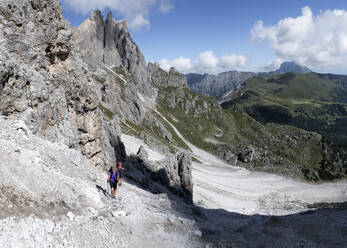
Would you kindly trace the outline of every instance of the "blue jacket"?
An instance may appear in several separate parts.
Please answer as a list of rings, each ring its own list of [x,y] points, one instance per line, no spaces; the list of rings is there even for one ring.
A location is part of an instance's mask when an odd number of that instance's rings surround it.
[[[119,176],[119,172],[117,169],[116,171],[113,175],[110,171],[108,174],[110,177],[110,182],[115,183],[113,182],[118,182]]]

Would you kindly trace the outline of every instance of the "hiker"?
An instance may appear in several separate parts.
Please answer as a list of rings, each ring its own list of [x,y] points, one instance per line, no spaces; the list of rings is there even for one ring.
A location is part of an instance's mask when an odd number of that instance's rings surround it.
[[[107,182],[111,183],[110,184],[111,192],[111,197],[114,198],[115,198],[115,192],[117,188],[117,186],[119,179],[119,174],[118,170],[114,167],[111,167],[108,173],[108,177]]]
[[[123,178],[123,173],[124,169],[121,162],[118,161],[116,167],[118,171],[119,175],[119,186],[123,185],[122,184]]]

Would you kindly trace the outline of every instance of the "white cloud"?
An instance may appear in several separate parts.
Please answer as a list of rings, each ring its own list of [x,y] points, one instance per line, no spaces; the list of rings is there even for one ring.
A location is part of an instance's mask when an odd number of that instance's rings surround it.
[[[204,52],[199,55],[198,59],[195,64],[196,64],[196,68],[198,68],[202,70],[211,71],[213,71],[217,69],[218,62],[218,58],[214,55],[213,51],[209,50]]]
[[[193,66],[193,65],[190,59],[184,57],[180,57],[172,60],[165,59],[161,59],[159,62],[160,65],[164,70],[169,71],[170,67],[175,67],[177,71],[184,72],[186,72],[192,70]]]
[[[167,13],[173,8],[173,4],[168,0],[161,0],[160,3],[159,8],[160,12],[165,13]]]
[[[300,16],[294,18],[290,17],[280,20],[276,25],[270,26],[265,26],[261,20],[255,23],[251,31],[252,40],[257,41],[268,41],[271,47],[275,50],[276,54],[280,59],[294,61],[301,64],[318,68],[323,68],[327,66],[336,65],[338,66],[347,63],[347,11],[343,10],[331,10],[321,11],[318,15],[314,15],[309,7],[304,7]]]
[[[242,55],[233,54],[231,55],[225,55],[221,57],[220,61],[220,65],[221,67],[226,69],[231,68],[238,67],[242,67],[246,66],[248,61],[246,56]]]
[[[171,0],[61,0],[64,7],[70,8],[77,13],[86,14],[96,9],[103,10],[107,8],[113,11],[118,16],[120,16],[128,21],[128,27],[132,29],[136,29],[147,28],[150,26],[149,16],[152,10],[159,9],[160,12],[165,13],[169,12],[173,7]]]
[[[132,29],[136,29],[136,30],[144,28],[149,28],[150,24],[149,20],[140,15],[137,15],[137,16],[130,20],[130,22],[128,22],[128,26],[132,28]]]
[[[181,57],[172,60],[166,59],[162,59],[158,62],[163,69],[168,71],[171,67],[175,67],[177,71],[184,73],[194,72],[199,73],[218,73],[224,71],[232,70],[237,68],[242,67],[247,65],[247,57],[241,55],[233,54],[229,55],[227,54],[219,58],[215,55],[213,51],[209,50],[201,53],[198,57],[198,59],[193,62],[189,58]]]
[[[277,70],[284,61],[284,60],[280,58],[276,58],[272,60],[267,63],[266,64],[266,65],[260,68],[261,70],[268,71],[272,71]]]

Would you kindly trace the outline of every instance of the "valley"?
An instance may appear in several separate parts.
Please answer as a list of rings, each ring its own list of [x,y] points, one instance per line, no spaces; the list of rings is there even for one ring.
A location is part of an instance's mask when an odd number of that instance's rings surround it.
[[[77,26],[72,26],[63,16],[62,2],[58,0],[2,0],[0,7],[0,247],[214,247],[219,248],[242,247],[327,247],[342,248],[346,245],[347,159],[346,139],[347,97],[346,76],[315,73],[306,67],[292,62],[285,62],[276,70],[268,72],[249,72],[231,71],[218,74],[184,74],[173,67],[164,70],[158,62],[148,62],[128,30],[133,23],[115,19],[110,11],[103,17],[103,11],[94,10]],[[121,184],[117,175],[111,184],[107,181],[110,167],[114,166],[120,161],[124,167],[124,180]],[[116,184],[115,199],[109,194]]]

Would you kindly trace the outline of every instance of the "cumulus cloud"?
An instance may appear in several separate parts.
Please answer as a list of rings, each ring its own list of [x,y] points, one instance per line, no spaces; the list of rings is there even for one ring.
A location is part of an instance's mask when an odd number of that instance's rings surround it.
[[[128,21],[128,27],[135,30],[136,29],[148,28],[150,25],[149,16],[151,12],[156,9],[163,13],[167,13],[173,8],[173,4],[168,0],[62,0],[63,6],[70,8],[77,13],[86,14],[96,9],[102,10],[107,8],[115,12],[119,16],[120,16]]]
[[[184,57],[180,57],[172,60],[164,59],[159,60],[160,67],[167,71],[169,71],[170,67],[175,67],[176,69],[177,70],[181,72],[187,72],[192,70],[194,66],[193,65],[190,59]]]
[[[262,67],[259,69],[266,71],[272,71],[277,70],[284,61],[284,60],[280,58],[276,58],[272,60],[267,63]]]
[[[247,65],[247,57],[246,57],[243,55],[231,54],[233,55],[225,55],[221,57],[220,62],[220,67],[224,69],[227,69],[237,67],[243,67]]]
[[[321,11],[318,15],[314,15],[309,7],[304,7],[301,11],[301,15],[294,18],[290,17],[280,20],[276,25],[268,26],[264,25],[263,21],[256,22],[251,30],[252,41],[268,41],[270,45],[275,51],[279,59],[294,61],[301,64],[314,67],[322,67],[334,65],[347,64],[347,11],[338,9],[332,10]],[[273,60],[272,64],[277,62]]]
[[[196,60],[192,62],[191,59],[185,57],[181,57],[170,60],[168,59],[162,59],[158,62],[163,69],[168,71],[171,67],[175,67],[177,71],[184,73],[194,72],[199,73],[218,73],[223,71],[232,70],[237,68],[242,67],[247,65],[247,57],[242,55],[233,54],[229,55],[227,54],[219,58],[215,55],[213,51],[209,50],[201,53]]]
[[[195,64],[195,67],[201,70],[212,71],[216,69],[219,61],[218,62],[218,58],[214,55],[213,51],[205,51],[199,55],[198,59]]]

